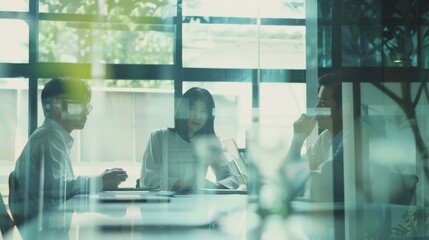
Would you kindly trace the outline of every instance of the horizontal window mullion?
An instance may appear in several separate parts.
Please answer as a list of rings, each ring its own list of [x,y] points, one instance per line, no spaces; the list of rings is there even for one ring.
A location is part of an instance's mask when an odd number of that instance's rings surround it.
[[[236,24],[249,25],[253,25],[257,24],[257,18],[232,17],[216,17],[196,16],[187,16],[183,18],[183,23],[187,23],[196,22],[203,24]],[[261,25],[292,25],[305,26],[305,19],[299,19],[277,18],[261,18]]]
[[[65,14],[43,13],[39,13],[39,20],[56,21],[81,22],[87,22],[94,23],[92,22],[102,23],[106,23],[139,24],[174,24],[175,20],[175,17],[164,18],[156,17],[128,17],[129,21],[130,22],[126,22],[118,17],[112,16],[101,15],[85,14]]]
[[[385,18],[381,21],[380,17],[375,19],[359,19],[357,20],[349,19],[345,21],[341,21],[341,25],[360,25],[365,26],[370,25],[368,26],[379,25],[388,26],[405,25],[416,26],[420,25],[423,26],[427,26],[429,25],[429,21],[425,19],[409,19],[409,22],[407,22],[403,19],[393,18]],[[318,19],[318,24],[323,25],[333,25],[332,20],[328,19]]]
[[[155,80],[172,79],[174,78],[174,65],[162,65],[140,64],[103,64],[96,67],[103,70],[105,71],[98,74],[103,78],[108,79],[151,79]],[[37,63],[37,76],[43,78],[51,78],[57,76],[73,76],[85,78],[94,78],[93,73],[93,64],[69,63]]]
[[[27,63],[0,63],[0,70],[1,68],[0,74],[0,78],[8,78],[25,77],[29,77],[29,64]]]
[[[198,82],[202,81],[209,82],[251,82],[252,72],[258,69],[223,69],[201,68],[183,68],[183,80],[185,81],[194,82],[192,81]],[[305,70],[274,69],[260,69],[261,73],[261,82],[305,82]]]
[[[183,23],[187,23],[196,22],[204,24],[255,24],[257,23],[256,18],[233,17],[217,17],[197,16],[184,16],[183,19]]]
[[[28,12],[20,12],[4,11],[0,11],[0,19],[17,19],[28,20],[30,17]]]

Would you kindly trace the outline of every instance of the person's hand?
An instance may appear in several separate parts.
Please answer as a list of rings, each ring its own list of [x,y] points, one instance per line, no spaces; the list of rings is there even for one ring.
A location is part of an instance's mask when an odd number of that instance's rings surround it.
[[[190,188],[195,187],[195,177],[192,177],[187,179],[181,180],[177,180],[173,186],[172,189],[174,191],[179,191]]]
[[[312,131],[315,126],[316,122],[317,122],[314,117],[311,117],[305,114],[303,114],[293,123],[294,135],[296,137],[302,138],[304,139],[308,137]]]
[[[118,185],[126,180],[128,177],[127,172],[120,168],[114,168],[112,169],[107,169],[101,174],[103,185],[103,190],[108,190],[117,189]]]

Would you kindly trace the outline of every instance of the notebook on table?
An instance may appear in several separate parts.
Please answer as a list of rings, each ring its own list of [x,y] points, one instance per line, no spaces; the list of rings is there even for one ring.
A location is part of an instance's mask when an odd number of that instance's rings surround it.
[[[159,188],[155,187],[142,188],[128,187],[118,187],[118,188],[111,190],[105,190],[108,191],[155,191]]]

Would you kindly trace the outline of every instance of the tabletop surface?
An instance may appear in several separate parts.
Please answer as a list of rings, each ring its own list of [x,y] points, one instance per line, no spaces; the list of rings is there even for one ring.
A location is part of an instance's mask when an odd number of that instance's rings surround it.
[[[175,195],[171,192],[147,191],[108,191],[89,195],[78,195],[70,199],[56,211],[45,214],[19,229],[20,234],[26,239],[186,239],[190,240],[195,239],[313,239],[349,239],[343,236],[372,235],[379,239],[392,238],[392,230],[400,221],[405,211],[413,211],[413,207],[396,205],[372,204],[358,207],[340,203],[315,203],[307,201],[292,201],[290,212],[285,215],[272,214],[265,216],[259,211],[256,203],[249,200],[248,195],[238,194],[203,194]]]

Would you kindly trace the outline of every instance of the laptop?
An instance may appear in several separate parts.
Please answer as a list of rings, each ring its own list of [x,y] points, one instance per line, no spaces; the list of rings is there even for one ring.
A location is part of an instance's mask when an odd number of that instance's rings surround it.
[[[247,161],[242,157],[234,140],[230,139],[222,142],[223,147],[225,155],[229,162],[229,166],[233,173],[233,174],[237,176],[239,181],[240,187],[237,189],[226,189],[192,188],[185,188],[176,192],[175,195],[200,194],[247,194],[248,175],[247,166]]]
[[[233,139],[229,139],[222,142],[224,149],[225,154],[230,162],[230,166],[236,175],[240,177],[240,184],[244,184],[247,188],[248,180],[248,173],[247,168],[248,164],[239,151],[236,143]]]

